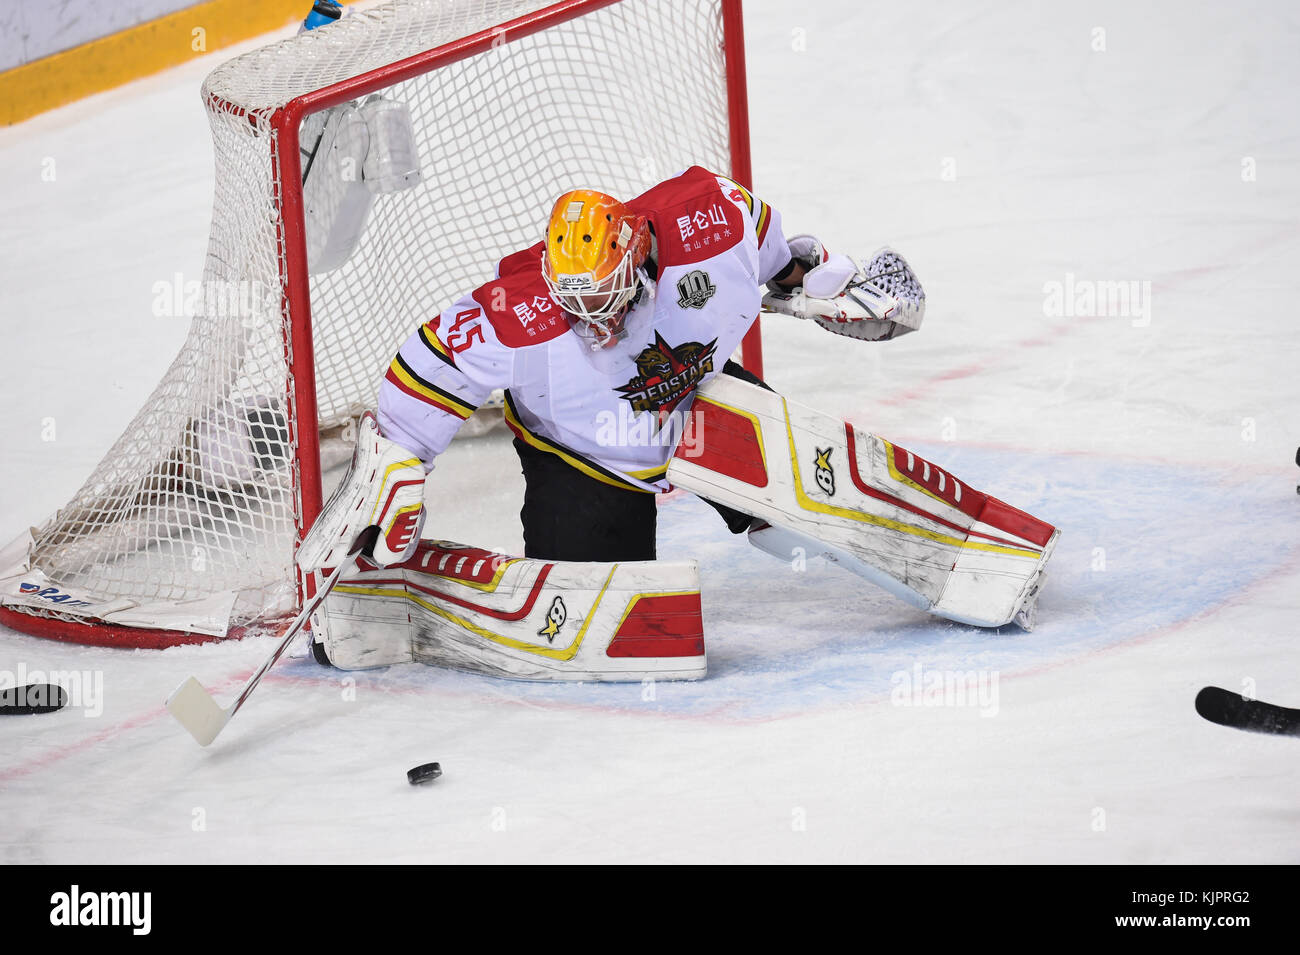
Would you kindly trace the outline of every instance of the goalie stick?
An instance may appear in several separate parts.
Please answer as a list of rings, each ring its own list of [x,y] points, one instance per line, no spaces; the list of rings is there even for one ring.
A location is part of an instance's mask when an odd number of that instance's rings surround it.
[[[357,557],[367,545],[369,535],[362,533],[347,555],[322,583],[313,597],[305,603],[270,656],[248,680],[230,707],[222,708],[194,676],[190,676],[166,699],[165,706],[175,719],[203,746],[209,745],[243,705],[268,671],[276,663],[334,587],[344,573],[355,566]]]
[[[1300,710],[1251,699],[1218,687],[1207,686],[1199,691],[1195,701],[1196,710],[1199,715],[1213,723],[1246,731],[1270,734],[1300,736]]]

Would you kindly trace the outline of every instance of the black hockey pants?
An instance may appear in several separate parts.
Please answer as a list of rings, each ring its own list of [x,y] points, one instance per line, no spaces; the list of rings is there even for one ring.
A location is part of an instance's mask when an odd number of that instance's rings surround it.
[[[610,561],[653,560],[656,556],[656,495],[619,488],[584,474],[555,454],[535,449],[516,438],[514,443],[526,482],[525,498],[521,514],[525,544],[525,556],[538,559],[576,561]],[[749,528],[752,517],[705,499],[723,517],[732,533],[741,534]],[[722,372],[767,388],[765,383],[729,359]]]

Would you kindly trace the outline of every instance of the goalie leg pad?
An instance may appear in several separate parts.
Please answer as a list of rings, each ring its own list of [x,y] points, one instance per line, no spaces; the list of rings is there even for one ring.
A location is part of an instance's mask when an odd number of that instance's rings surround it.
[[[422,541],[413,558],[392,568],[366,568],[342,579],[325,601],[312,629],[332,664],[344,669],[361,669],[406,662],[417,662],[518,679],[545,681],[640,681],[648,678],[695,680],[707,674],[697,568],[694,562],[654,562],[584,563],[516,558],[447,542]]]
[[[732,377],[716,376],[698,391],[693,408],[701,439],[691,448],[680,447],[668,468],[668,481],[820,543],[815,553],[830,553],[839,563],[936,615],[978,626],[997,627],[1017,619],[1029,624],[1043,570],[1059,533],[1053,526],[972,488],[908,450]]]
[[[800,532],[762,522],[748,531],[749,542],[758,549],[787,562],[799,555],[805,557],[819,557],[861,576],[895,596],[919,609],[928,611],[931,606],[929,601],[885,572],[868,563],[846,550],[814,539]]]

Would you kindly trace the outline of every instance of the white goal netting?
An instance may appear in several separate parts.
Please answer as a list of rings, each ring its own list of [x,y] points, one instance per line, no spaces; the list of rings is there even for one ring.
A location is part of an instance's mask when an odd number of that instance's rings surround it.
[[[279,191],[302,190],[301,182],[278,182],[273,117],[288,101],[514,19],[546,4],[501,0],[399,0],[234,59],[213,71],[204,85],[216,156],[213,222],[203,277],[204,302],[180,354],[146,404],[72,501],[38,530],[29,563],[58,585],[147,607],[201,600],[215,594],[235,594],[232,625],[296,603],[293,551],[301,504],[299,472],[320,468],[318,447],[301,447],[291,396],[295,363],[314,366],[320,423],[335,428],[374,403],[377,385],[400,341],[457,295],[489,278],[500,255],[536,242],[554,195],[582,185],[629,197],[694,162],[724,172],[731,169],[722,20],[718,0],[625,0],[521,37],[498,31],[492,49],[377,91],[409,109],[419,162],[419,181],[408,189],[375,196],[357,248],[342,265],[310,278],[311,345],[292,332],[295,302],[286,292],[286,237]]]

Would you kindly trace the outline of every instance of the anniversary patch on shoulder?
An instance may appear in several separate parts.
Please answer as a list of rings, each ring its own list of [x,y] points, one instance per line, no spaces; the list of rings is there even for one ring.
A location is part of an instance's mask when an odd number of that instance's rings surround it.
[[[697,269],[686,274],[677,283],[677,289],[679,293],[678,306],[684,308],[702,309],[707,302],[716,292],[716,287],[712,282],[707,272]]]

